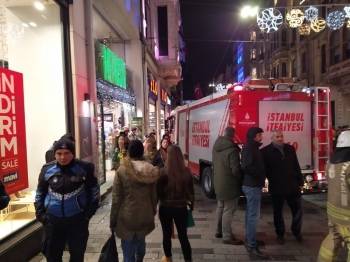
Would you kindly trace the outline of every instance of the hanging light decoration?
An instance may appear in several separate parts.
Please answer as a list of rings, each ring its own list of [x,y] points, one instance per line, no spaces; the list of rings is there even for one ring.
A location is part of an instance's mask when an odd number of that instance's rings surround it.
[[[298,28],[300,35],[310,35],[311,29],[310,30],[310,25],[308,24],[303,24]]]
[[[269,33],[276,32],[279,28],[283,22],[283,17],[281,13],[281,12],[274,8],[270,8],[263,10],[257,17],[257,22],[260,29],[267,33]]]
[[[347,23],[347,28],[350,29],[350,20],[348,20]]]
[[[306,10],[305,11],[305,19],[310,22],[317,18],[318,16],[318,9],[315,7],[311,6]]]
[[[289,12],[291,13],[287,13],[286,18],[286,19],[288,22],[289,27],[294,28],[296,28],[303,24],[303,22],[305,17],[303,12],[299,9],[293,9]]]
[[[313,31],[318,33],[319,32],[325,29],[326,25],[326,20],[321,17],[319,17],[313,20],[312,21],[310,25],[310,26]]]
[[[345,16],[346,18],[350,18],[350,6],[345,6],[347,7],[344,7]]]
[[[340,28],[344,25],[345,19],[345,14],[342,12],[338,11],[334,11],[329,14],[326,21],[327,21],[327,26],[333,30],[336,30]]]

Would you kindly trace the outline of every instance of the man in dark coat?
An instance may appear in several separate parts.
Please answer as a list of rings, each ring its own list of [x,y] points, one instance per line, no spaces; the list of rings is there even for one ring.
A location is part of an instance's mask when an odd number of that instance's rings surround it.
[[[262,190],[265,184],[265,175],[263,158],[259,148],[261,145],[263,129],[256,127],[250,127],[246,133],[247,141],[242,150],[242,163],[241,165],[244,173],[242,189],[247,199],[245,222],[246,226],[246,241],[247,239],[246,247],[249,252],[259,258],[266,259],[267,255],[264,254],[259,250],[256,236],[257,224],[260,218],[260,210]]]
[[[226,127],[224,135],[217,138],[212,149],[212,162],[214,166],[214,186],[218,203],[216,214],[216,219],[217,227],[215,236],[218,238],[223,238],[223,243],[226,244],[239,245],[243,244],[243,241],[235,238],[231,230],[232,217],[236,209],[241,194],[242,178],[242,173],[240,165],[240,148],[233,140],[235,136],[235,129],[232,127]]]
[[[272,131],[271,136],[272,143],[268,145],[260,150],[263,156],[266,175],[269,181],[269,190],[272,201],[274,213],[274,221],[275,231],[277,235],[277,241],[280,245],[284,243],[285,226],[282,212],[283,208],[284,200],[286,200],[291,210],[293,218],[291,229],[298,242],[302,242],[302,236],[300,235],[302,223],[302,205],[301,190],[304,184],[304,181],[294,147],[284,143],[284,139],[283,132],[279,129]]]

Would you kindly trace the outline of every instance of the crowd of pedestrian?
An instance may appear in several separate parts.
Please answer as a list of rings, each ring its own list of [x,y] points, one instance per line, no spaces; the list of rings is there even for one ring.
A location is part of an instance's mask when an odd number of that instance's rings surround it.
[[[291,230],[297,242],[303,243],[301,232],[303,215],[301,194],[304,184],[304,180],[294,147],[284,143],[284,136],[282,131],[278,129],[271,131],[271,143],[261,149],[264,130],[258,127],[250,127],[246,134],[247,140],[242,149],[234,141],[236,130],[232,127],[225,127],[224,135],[217,138],[212,149],[212,158],[214,177],[214,184],[217,201],[215,238],[222,238],[222,243],[229,245],[244,245],[249,253],[261,259],[267,259],[267,255],[258,248],[264,242],[257,239],[257,225],[260,218],[260,207],[263,188],[267,178],[273,209],[273,217],[277,243],[283,245],[286,241],[284,237],[286,231],[283,215],[283,208],[285,200],[292,212]],[[122,139],[118,139],[119,147],[127,151],[116,171],[112,191],[112,202],[110,220],[110,229],[121,241],[124,262],[142,262],[146,252],[145,237],[155,229],[154,217],[158,212],[163,234],[163,245],[164,255],[160,262],[172,262],[172,237],[175,224],[185,262],[192,262],[192,250],[187,234],[188,222],[194,207],[194,185],[186,157],[177,145],[172,144],[168,135],[163,135],[159,150],[156,149],[155,130],[151,130],[144,143],[137,139],[131,139],[126,128]],[[65,244],[68,243],[71,262],[83,262],[89,233],[88,229],[89,221],[96,211],[99,199],[99,185],[94,174],[94,165],[75,158],[74,136],[65,133],[48,151],[46,158],[47,163],[43,166],[39,176],[35,201],[36,217],[43,225],[44,231],[42,251],[48,262],[61,261]],[[350,189],[350,131],[345,128],[338,134],[334,152],[326,168],[329,185],[327,209],[329,221],[329,234],[323,242],[318,255],[318,261],[336,261],[338,250],[345,244],[350,245],[349,217]],[[238,200],[244,194],[247,200],[245,219],[246,235],[244,240],[236,238],[232,230],[232,218],[238,205]]]

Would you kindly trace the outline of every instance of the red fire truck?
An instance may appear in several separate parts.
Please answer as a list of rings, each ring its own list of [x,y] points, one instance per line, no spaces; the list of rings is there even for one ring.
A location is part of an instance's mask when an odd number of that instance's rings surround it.
[[[331,153],[332,147],[332,133],[330,107],[330,91],[328,87],[301,88],[290,79],[261,79],[259,80],[251,80],[242,85],[237,85],[188,104],[176,108],[169,120],[174,140],[188,157],[189,165],[194,177],[202,181],[204,193],[210,198],[215,198],[213,183],[212,148],[217,137],[222,135],[226,126],[233,126],[236,130],[235,141],[242,146],[246,141],[246,133],[249,127],[258,126],[264,129],[263,146],[270,144],[270,132],[275,129],[279,129],[284,132],[285,142],[295,147],[300,165],[305,179],[305,186],[304,193],[326,192],[327,188],[325,177],[325,164]]]

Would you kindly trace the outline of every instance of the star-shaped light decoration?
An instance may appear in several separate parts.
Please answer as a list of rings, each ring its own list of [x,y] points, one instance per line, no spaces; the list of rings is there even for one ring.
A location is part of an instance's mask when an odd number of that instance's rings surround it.
[[[346,18],[350,18],[350,6],[345,6],[344,8],[345,16]]]
[[[318,9],[315,7],[311,6],[306,10],[305,11],[305,19],[310,22],[317,18],[318,16]]]
[[[345,19],[345,14],[342,12],[338,11],[334,11],[329,14],[326,21],[327,22],[327,26],[333,30],[336,30],[340,28],[344,25]]]
[[[283,17],[281,13],[281,12],[276,9],[272,8],[270,8],[263,10],[257,17],[257,22],[260,29],[267,33],[269,33],[276,32],[279,28],[283,22]]]
[[[289,27],[294,28],[296,28],[303,24],[303,22],[305,17],[303,12],[299,9],[293,9],[289,12],[291,13],[287,13],[286,18],[286,19],[288,22]]]

